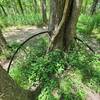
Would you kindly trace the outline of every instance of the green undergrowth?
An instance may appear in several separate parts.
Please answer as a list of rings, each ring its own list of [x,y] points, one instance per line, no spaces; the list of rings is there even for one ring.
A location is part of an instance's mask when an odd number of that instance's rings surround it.
[[[81,35],[84,41],[85,40],[91,38],[89,37],[94,38],[98,41],[100,41],[100,33],[99,35],[100,31],[100,14],[98,13],[94,14],[96,15],[81,14],[78,21],[77,26],[77,33]]]
[[[21,43],[12,42],[7,45],[7,49],[4,50],[4,52],[0,53],[0,60],[5,60],[10,59],[13,54],[19,46],[20,44]]]
[[[2,27],[14,26],[18,26],[29,25],[42,26],[43,24],[43,22],[41,14],[39,13],[33,14],[35,13],[27,13],[23,15],[23,14],[18,15],[20,14],[13,15],[9,15],[5,17],[3,16],[0,17],[0,25],[4,26]]]
[[[38,96],[38,100],[58,100],[62,98],[64,98],[61,100],[85,100],[86,94],[86,87],[90,88],[91,90],[95,90],[96,92],[100,92],[100,65],[99,58],[100,60],[100,55],[90,53],[92,52],[88,50],[87,50],[85,46],[83,44],[79,43],[80,44],[79,48],[78,46],[72,46],[70,52],[66,53],[62,51],[58,50],[56,50],[52,51],[47,54],[46,55],[46,50],[48,46],[48,43],[46,39],[41,38],[36,40],[37,42],[33,45],[35,46],[27,47],[29,44],[26,47],[27,53],[26,56],[24,56],[20,58],[20,55],[24,53],[19,52],[19,56],[14,62],[10,71],[10,74],[13,79],[17,81],[18,84],[22,87],[26,89],[30,88],[32,85],[35,86],[40,82],[44,83],[43,84],[43,88],[40,95]]]

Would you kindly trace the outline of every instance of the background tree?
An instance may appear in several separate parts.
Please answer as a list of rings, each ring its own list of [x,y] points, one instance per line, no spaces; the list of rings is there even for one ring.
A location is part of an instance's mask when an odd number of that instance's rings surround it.
[[[89,23],[90,28],[89,26],[87,33],[90,33],[91,34],[94,28],[96,23],[95,20],[96,15],[94,15],[96,12],[96,8],[98,4],[98,0],[93,0],[93,1],[90,11],[91,16],[92,20],[92,24]]]
[[[0,6],[5,16],[7,16],[7,14],[5,10],[5,9],[1,3]]]
[[[5,49],[7,49],[7,43],[2,33],[1,28],[0,30],[0,52],[4,53]]]
[[[24,10],[22,6],[21,0],[18,0],[18,3],[21,10],[21,13],[24,14]]]
[[[47,23],[47,19],[46,8],[46,0],[41,0],[41,4],[42,14],[43,22],[46,23]]]
[[[33,0],[33,8],[35,13],[37,13],[38,5],[37,0]]]
[[[93,0],[93,2],[91,7],[91,11],[90,12],[92,16],[96,11],[96,7],[98,3],[99,0]]]

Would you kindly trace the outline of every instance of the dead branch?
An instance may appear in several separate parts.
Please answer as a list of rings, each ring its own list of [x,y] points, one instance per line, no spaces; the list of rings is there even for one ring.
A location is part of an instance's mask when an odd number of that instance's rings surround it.
[[[15,52],[14,52],[13,56],[12,56],[9,64],[7,69],[7,73],[9,73],[10,67],[15,57],[18,52],[23,46],[24,44],[33,38],[39,35],[46,34],[44,33],[49,33],[51,31],[48,31],[47,29],[41,32],[38,32],[38,33],[32,36],[27,39],[21,44],[19,46]]]
[[[80,41],[82,43],[88,48],[89,48],[89,50],[93,52],[95,55],[95,52],[89,45],[79,38],[78,37],[74,37],[76,41],[77,40]]]

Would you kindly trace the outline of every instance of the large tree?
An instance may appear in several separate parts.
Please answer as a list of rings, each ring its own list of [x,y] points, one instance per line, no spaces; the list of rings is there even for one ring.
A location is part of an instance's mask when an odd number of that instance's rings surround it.
[[[49,50],[56,49],[54,48],[60,49],[65,51],[68,50],[69,46],[71,43],[74,37],[76,32],[75,31],[76,26],[80,12],[81,7],[82,3],[82,0],[50,0],[52,1],[51,4],[52,2],[51,6],[54,7],[54,6],[55,4],[56,8],[53,12],[53,8],[52,11],[50,11],[56,14],[52,14],[51,12],[51,16],[53,16],[50,22],[51,25],[49,25],[49,30],[50,29],[53,29],[53,32],[51,32],[55,34],[52,35],[52,40],[50,45]],[[53,27],[51,28],[50,26],[52,26],[53,24]],[[52,5],[53,3],[54,5]],[[57,12],[54,12],[55,11]]]

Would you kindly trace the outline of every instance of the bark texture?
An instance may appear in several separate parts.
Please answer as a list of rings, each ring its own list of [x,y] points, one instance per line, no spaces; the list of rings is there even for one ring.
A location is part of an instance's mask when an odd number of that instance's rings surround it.
[[[94,14],[96,11],[96,7],[99,1],[100,0],[93,0],[93,3],[91,7],[91,13],[90,11],[91,15],[95,15]]]
[[[41,93],[42,88],[42,84],[40,84],[35,88],[34,86],[29,89],[30,90],[25,90],[17,85],[15,81],[9,76],[7,72],[3,69],[1,65],[0,66],[0,100],[37,100],[38,95]]]
[[[50,3],[50,12],[49,25],[48,26],[49,30],[55,31],[54,30],[56,29],[57,19],[57,12],[56,14],[57,10],[57,0],[51,0]],[[54,35],[52,34],[51,32],[50,36]]]
[[[23,90],[24,89],[19,88],[18,86],[7,73],[0,65],[0,100],[30,100],[28,96],[28,92]]]
[[[75,34],[76,26],[80,12],[81,7],[82,3],[82,0],[57,0],[56,3],[57,10],[56,13],[57,22],[56,25],[57,27],[54,32],[54,37],[53,35],[51,43],[49,49],[49,50],[56,49],[64,50],[64,51],[68,50],[69,46],[71,43]]]
[[[7,14],[5,10],[5,9],[1,3],[0,6],[5,16],[7,16]]]
[[[38,5],[37,0],[33,0],[33,4],[34,12],[37,13],[38,9]]]
[[[22,0],[18,0],[18,3],[21,10],[21,12],[24,16],[24,11],[21,1]]]
[[[46,23],[47,23],[47,19],[46,8],[46,0],[41,0],[41,2],[42,14],[43,22]]]
[[[1,29],[0,31],[0,52],[4,53],[4,52],[7,47],[7,43],[3,35]]]

